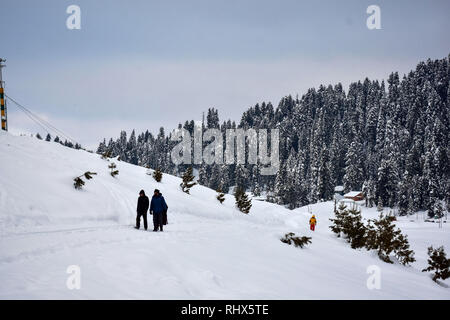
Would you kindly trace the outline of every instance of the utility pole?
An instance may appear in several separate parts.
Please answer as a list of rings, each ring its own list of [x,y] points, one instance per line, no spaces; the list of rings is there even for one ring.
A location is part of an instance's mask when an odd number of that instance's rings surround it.
[[[4,82],[2,78],[2,70],[6,65],[2,64],[7,60],[0,58],[0,111],[1,125],[1,129],[6,131],[8,130],[7,121],[7,113],[5,97],[4,90]]]

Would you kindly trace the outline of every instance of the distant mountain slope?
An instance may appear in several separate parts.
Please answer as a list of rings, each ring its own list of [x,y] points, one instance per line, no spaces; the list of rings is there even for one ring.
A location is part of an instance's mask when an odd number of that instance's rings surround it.
[[[403,76],[394,71],[384,81],[367,78],[350,84],[348,90],[340,83],[334,85],[324,84],[311,89],[297,97],[290,95],[282,98],[277,105],[267,102],[259,103],[245,111],[238,122],[220,121],[217,109],[209,108],[204,121],[205,128],[220,128],[224,136],[226,130],[231,128],[280,130],[280,169],[276,175],[264,176],[259,174],[260,167],[250,164],[235,166],[208,165],[204,163],[196,166],[200,173],[200,183],[213,189],[220,187],[224,189],[236,184],[254,192],[267,190],[272,193],[271,198],[278,203],[294,208],[324,200],[331,200],[335,186],[343,185],[346,191],[363,190],[373,206],[381,202],[384,206],[397,207],[401,215],[411,214],[421,210],[427,210],[430,217],[440,213],[439,206],[450,209],[450,68],[449,57],[421,62],[410,72]],[[160,167],[163,171],[177,173],[177,169],[170,160],[170,151],[174,145],[168,138],[170,132],[161,128],[158,134],[154,136],[147,131],[140,134],[134,131],[129,135],[123,130],[118,139],[100,142],[98,152],[108,150],[130,163]],[[196,122],[192,120],[179,125],[192,133]]]

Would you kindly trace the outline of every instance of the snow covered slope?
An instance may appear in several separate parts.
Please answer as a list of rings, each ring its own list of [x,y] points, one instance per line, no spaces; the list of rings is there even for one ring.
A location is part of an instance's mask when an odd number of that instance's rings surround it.
[[[227,195],[223,206],[215,198],[215,191],[196,185],[189,195],[182,193],[179,187],[180,179],[165,174],[161,183],[155,182],[143,168],[115,161],[120,172],[117,178],[110,177],[107,161],[94,154],[27,137],[19,137],[0,132],[0,299],[21,298],[41,299],[54,298],[64,299],[93,298],[186,299],[450,299],[450,289],[437,285],[421,270],[426,264],[426,247],[444,245],[450,250],[449,225],[439,230],[435,224],[405,220],[401,220],[398,224],[409,236],[412,248],[416,251],[417,262],[411,267],[382,263],[372,252],[352,250],[342,239],[337,239],[328,228],[333,206],[331,201],[310,206],[318,219],[318,226],[315,233],[308,230],[309,213],[306,207],[291,211],[280,206],[255,200],[250,215],[244,215],[235,209],[233,196]],[[143,188],[150,195],[155,188],[160,189],[169,205],[169,224],[163,233],[133,229],[138,191]],[[302,250],[282,243],[278,239],[288,232],[312,236],[312,244]],[[65,284],[69,275],[65,272],[70,264],[81,267],[81,290],[69,290]],[[370,264],[381,267],[381,290],[369,290],[365,284],[369,275],[365,272]],[[89,170],[99,173],[80,190],[73,189],[73,178]],[[363,215],[375,215],[375,210],[364,210]]]

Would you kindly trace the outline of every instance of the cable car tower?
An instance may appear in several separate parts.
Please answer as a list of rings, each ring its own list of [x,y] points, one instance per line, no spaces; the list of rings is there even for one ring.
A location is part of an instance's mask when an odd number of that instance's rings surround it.
[[[1,129],[6,131],[8,130],[7,121],[7,116],[6,101],[4,91],[4,82],[2,78],[2,68],[6,66],[6,65],[2,64],[7,60],[0,58],[0,111],[1,125]]]

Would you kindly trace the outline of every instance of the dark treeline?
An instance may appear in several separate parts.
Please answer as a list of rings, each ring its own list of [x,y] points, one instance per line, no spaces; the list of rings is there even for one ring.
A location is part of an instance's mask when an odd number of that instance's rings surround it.
[[[52,141],[60,144],[66,147],[72,148],[75,149],[84,149],[80,144],[76,142],[74,143],[70,141],[66,140],[62,140],[57,136],[53,139],[51,135],[48,132],[47,135],[45,139],[45,141],[50,142]],[[41,137],[40,133],[37,133],[36,136],[37,139],[42,140],[43,140],[42,135]]]
[[[220,123],[218,111],[213,108],[208,110],[202,129],[219,128],[224,132],[228,128],[280,129],[280,169],[276,176],[263,176],[259,174],[259,165],[193,165],[198,171],[200,184],[216,189],[228,190],[232,186],[237,185],[258,195],[264,192],[269,200],[292,208],[332,198],[335,186],[343,184],[345,191],[361,190],[365,193],[368,205],[397,207],[401,215],[427,209],[430,216],[439,215],[450,206],[449,122],[450,114],[450,75],[449,57],[441,60],[430,60],[418,64],[415,70],[400,78],[397,72],[390,74],[386,83],[367,79],[350,84],[347,94],[341,84],[313,88],[300,98],[284,97],[275,109],[270,102],[257,104],[243,113],[240,123],[236,124],[230,120]],[[160,169],[165,172],[178,175],[184,170],[186,166],[175,166],[170,159],[171,148],[175,145],[161,127],[157,137],[147,131],[137,136],[133,130],[129,138],[123,130],[118,139],[101,142],[97,152],[102,153],[108,150],[115,156],[120,156],[121,160],[140,165]],[[195,124],[192,120],[178,126],[193,132]]]

